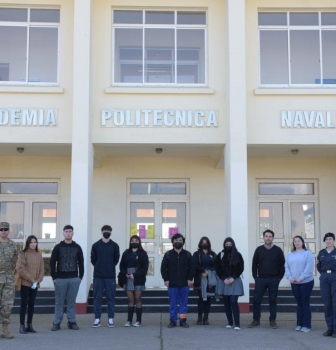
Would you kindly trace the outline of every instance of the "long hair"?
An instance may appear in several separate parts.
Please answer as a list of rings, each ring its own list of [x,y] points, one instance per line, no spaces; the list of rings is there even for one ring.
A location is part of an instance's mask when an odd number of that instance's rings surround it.
[[[201,244],[204,242],[202,241],[206,241],[206,242],[209,246],[208,250],[210,253],[211,249],[211,244],[209,238],[205,236],[203,236],[200,240],[198,245],[198,249],[202,249]]]
[[[131,242],[132,239],[137,239],[139,241],[139,245],[138,249],[139,251],[143,251],[144,250],[142,246],[141,239],[138,235],[134,235],[130,237],[129,246],[129,250],[132,251]]]
[[[294,240],[297,238],[299,238],[303,244],[302,247],[302,249],[307,250],[307,248],[306,248],[304,240],[302,236],[297,235],[297,237],[296,235],[293,239],[293,247],[292,251],[296,251],[296,248],[294,244]]]
[[[29,248],[30,242],[31,244],[32,239],[35,239],[37,244],[35,249],[38,253],[39,249],[38,251],[38,241],[36,236],[32,235],[30,235],[29,237],[28,235],[25,245],[25,249],[24,247],[23,252],[26,252]]]
[[[238,251],[235,244],[234,240],[230,237],[228,237],[224,240],[223,245],[224,251],[225,249],[225,245],[227,242],[231,242],[232,244],[232,250],[230,254],[231,256],[230,263],[231,265],[235,265],[239,263],[239,258]]]

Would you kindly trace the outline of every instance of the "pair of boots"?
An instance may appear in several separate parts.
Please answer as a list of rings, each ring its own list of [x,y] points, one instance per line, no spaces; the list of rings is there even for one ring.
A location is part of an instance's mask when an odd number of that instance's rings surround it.
[[[139,326],[141,325],[142,315],[142,308],[136,308],[136,321],[134,325],[135,326]],[[128,307],[128,314],[127,323],[129,322],[131,326],[133,317],[134,311],[134,307]]]
[[[8,326],[8,324],[6,323],[2,323],[2,330],[1,337],[6,339],[10,339],[14,338],[14,335],[9,332],[7,328]]]
[[[202,319],[202,313],[198,313],[198,318],[196,324],[199,325],[209,325],[208,316],[209,314],[208,313],[204,313],[204,317]]]
[[[21,334],[27,334],[28,332],[32,333],[36,333],[36,332],[33,327],[31,323],[30,325],[29,322],[26,327],[24,325],[20,325],[20,329],[19,330]]]

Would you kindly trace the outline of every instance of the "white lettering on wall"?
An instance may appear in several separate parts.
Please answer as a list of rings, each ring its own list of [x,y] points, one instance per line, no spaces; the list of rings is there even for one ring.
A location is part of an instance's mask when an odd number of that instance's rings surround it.
[[[299,111],[287,111],[283,110],[281,113],[281,127],[284,128],[335,128],[335,111],[304,111],[297,110]]]
[[[53,109],[15,108],[8,109],[0,108],[0,126],[57,126],[56,115],[56,111],[57,110]]]
[[[109,109],[101,109],[101,126],[106,127],[193,127],[200,128],[204,127],[209,128],[214,127],[218,127],[218,122],[217,111],[213,110],[205,111],[207,110],[188,110],[158,109],[150,110],[152,109],[125,110],[117,109],[113,110]]]

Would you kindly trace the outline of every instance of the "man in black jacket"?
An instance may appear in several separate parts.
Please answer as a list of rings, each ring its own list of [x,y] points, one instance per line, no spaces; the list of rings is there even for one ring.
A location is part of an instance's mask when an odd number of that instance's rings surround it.
[[[260,325],[260,319],[261,315],[260,310],[260,305],[267,288],[269,293],[269,303],[270,315],[269,319],[270,323],[270,327],[274,329],[278,328],[276,321],[277,296],[279,284],[284,275],[285,271],[284,265],[285,263],[285,259],[282,249],[273,244],[274,232],[270,230],[265,230],[263,234],[264,245],[257,247],[254,254],[252,262],[252,274],[255,281],[255,288],[253,298],[253,320],[249,327],[250,329]]]
[[[185,242],[185,238],[179,233],[177,233],[172,236],[171,241],[174,249],[167,251],[163,258],[161,266],[161,274],[165,285],[168,289],[168,293],[170,302],[170,321],[168,328],[176,327],[176,325],[178,318],[178,304],[179,306],[179,312],[180,326],[186,328],[190,326],[186,323],[187,318],[189,287],[191,287],[195,272],[195,268],[192,256],[190,252],[182,248]]]

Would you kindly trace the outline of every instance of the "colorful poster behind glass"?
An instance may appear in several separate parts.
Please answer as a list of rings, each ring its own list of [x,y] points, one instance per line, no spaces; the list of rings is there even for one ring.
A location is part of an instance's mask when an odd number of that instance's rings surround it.
[[[176,233],[179,233],[179,228],[177,227],[169,227],[169,237],[171,240],[172,236]]]
[[[147,230],[147,239],[154,239],[154,225],[148,225]]]
[[[139,225],[139,237],[143,239],[144,238],[146,238],[146,225]]]

